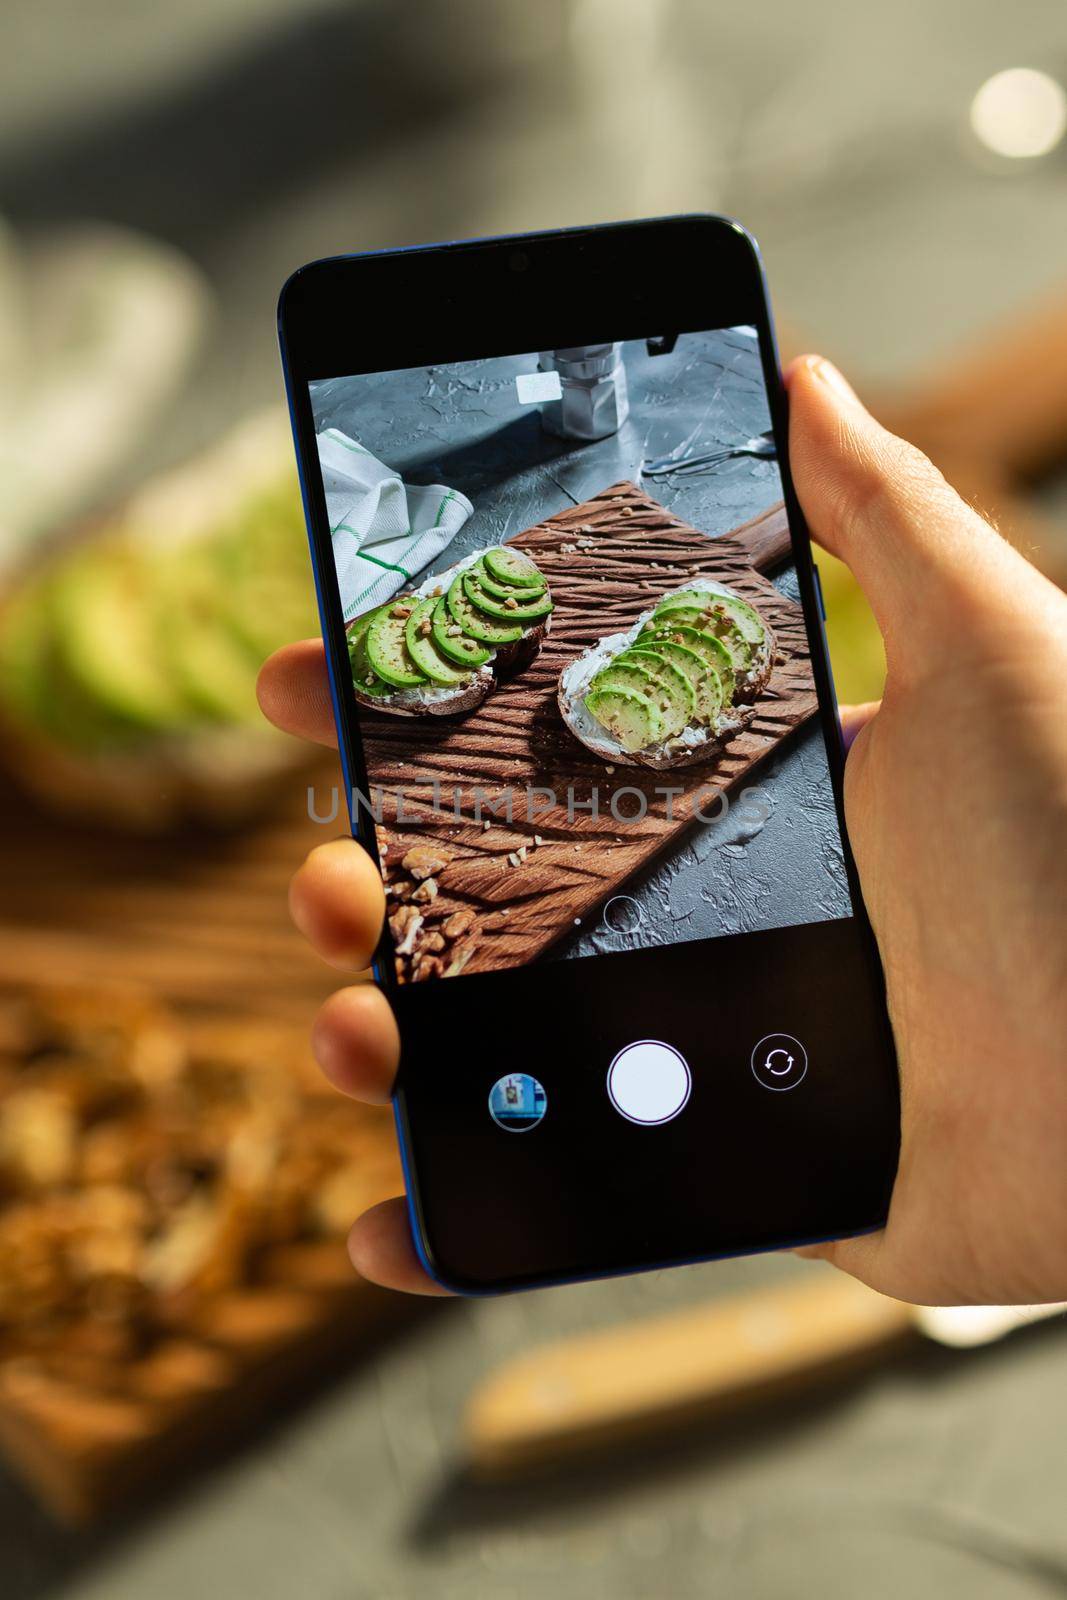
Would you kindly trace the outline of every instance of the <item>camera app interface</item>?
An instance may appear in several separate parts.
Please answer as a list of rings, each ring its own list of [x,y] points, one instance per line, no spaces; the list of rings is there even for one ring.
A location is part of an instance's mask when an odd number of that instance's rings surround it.
[[[309,388],[368,783],[352,797],[362,825],[374,818],[398,980],[407,983],[846,918],[852,914],[755,328],[732,328],[315,381]],[[525,1127],[538,1108],[529,1086],[502,1079],[492,1115]]]

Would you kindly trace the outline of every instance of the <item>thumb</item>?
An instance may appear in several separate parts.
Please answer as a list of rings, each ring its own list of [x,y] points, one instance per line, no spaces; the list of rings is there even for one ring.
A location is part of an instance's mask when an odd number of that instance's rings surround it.
[[[891,670],[905,666],[926,645],[935,651],[959,617],[968,596],[988,591],[989,567],[1019,559],[992,528],[967,505],[922,452],[879,426],[835,367],[818,356],[805,356],[793,364],[786,376],[790,401],[790,462],[798,497],[815,540],[850,567],[867,596],[883,634]]]

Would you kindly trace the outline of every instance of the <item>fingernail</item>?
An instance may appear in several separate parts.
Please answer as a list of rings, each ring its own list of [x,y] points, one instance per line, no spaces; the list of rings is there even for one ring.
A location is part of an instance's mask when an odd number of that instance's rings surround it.
[[[808,363],[812,374],[832,390],[838,397],[856,405],[862,404],[854,390],[839,370],[831,362],[821,357],[815,357]]]

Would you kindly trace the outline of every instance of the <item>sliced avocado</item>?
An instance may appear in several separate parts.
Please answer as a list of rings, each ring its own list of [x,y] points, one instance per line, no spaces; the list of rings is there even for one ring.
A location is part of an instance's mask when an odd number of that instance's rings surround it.
[[[318,632],[318,616],[307,574],[307,540],[299,500],[287,489],[262,496],[200,547],[211,551],[219,577],[219,590],[225,601],[219,619],[231,629],[258,664],[283,643]]]
[[[463,585],[464,573],[458,573],[451,583],[447,595],[447,605],[455,623],[470,637],[487,644],[496,645],[515,641],[521,637],[523,630],[521,622],[511,626],[491,618],[475,609],[466,595]]]
[[[613,690],[632,691],[642,695],[653,704],[661,719],[662,727],[661,737],[667,739],[680,732],[690,721],[692,694],[685,680],[681,680],[683,692],[675,692],[656,671],[650,671],[634,660],[627,661],[621,657],[611,662],[594,677],[590,686],[593,692]]]
[[[682,622],[713,634],[723,640],[737,669],[742,672],[750,665],[765,637],[765,629],[756,612],[745,602],[734,596],[723,596],[706,591],[692,590],[680,592],[659,605],[653,615],[675,622]],[[699,617],[692,614],[698,607],[700,612]]]
[[[703,722],[713,724],[717,721],[722,709],[724,697],[722,681],[716,671],[710,670],[705,659],[695,651],[685,646],[661,639],[654,644],[638,644],[627,653],[635,657],[652,656],[671,665],[685,677],[694,693],[696,704],[696,717]]]
[[[717,597],[719,608],[727,613],[737,625],[750,649],[750,660],[758,653],[767,637],[766,627],[756,610],[740,597],[730,595]]]
[[[458,664],[476,667],[488,662],[492,657],[492,651],[464,632],[461,626],[454,618],[445,597],[436,599],[432,619],[433,638],[438,649],[446,658]]]
[[[29,582],[6,602],[0,620],[0,699],[9,713],[30,730],[68,744],[85,748],[115,741],[117,729],[94,704],[75,692],[62,673],[56,672],[54,660],[53,597],[55,579],[52,573]]]
[[[609,661],[597,671],[590,683],[590,691],[613,686],[641,694],[652,700],[658,687],[654,673],[646,669],[638,662],[629,662],[620,657]]]
[[[521,552],[511,547],[502,546],[487,550],[482,558],[488,574],[498,582],[523,589],[538,590],[545,586],[543,576],[533,561]]]
[[[53,724],[47,669],[47,654],[50,643],[49,614],[46,583],[39,580],[27,584],[6,602],[0,618],[0,699],[19,720],[46,730]]]
[[[372,623],[386,607],[378,607],[359,617],[349,626],[346,636],[349,658],[354,686],[363,694],[378,697],[392,692],[392,686],[381,679],[371,666],[366,649],[367,634]]]
[[[228,628],[257,665],[282,644],[319,632],[317,611],[308,593],[308,584],[304,575],[288,575],[280,571],[263,570],[240,575],[231,585],[224,580],[220,586],[222,601],[219,613],[220,623]]]
[[[678,625],[701,627],[708,610],[707,606],[699,604],[693,600],[678,600],[662,604],[656,607],[651,620]]]
[[[538,595],[531,594],[531,599],[524,604],[513,598],[502,601],[484,590],[475,572],[471,570],[462,573],[464,594],[477,610],[492,617],[506,621],[532,622],[547,616],[553,608],[551,599],[546,590]]]
[[[733,695],[736,677],[733,659],[724,643],[712,634],[684,625],[667,623],[652,617],[639,636],[639,642],[650,644],[658,649],[660,642],[673,643],[688,648],[700,656],[709,668],[717,674],[722,685],[724,703],[729,703]]]
[[[673,599],[696,603],[703,602],[705,608],[724,610],[734,618],[747,642],[759,646],[766,637],[766,628],[756,609],[748,602],[735,594],[721,594],[711,591],[694,590],[680,591]]]
[[[701,631],[713,636],[720,641],[728,653],[737,674],[741,675],[747,670],[754,656],[756,647],[747,641],[734,617],[722,607],[715,606],[705,616],[701,624]]]
[[[660,742],[663,737],[663,723],[659,712],[651,699],[642,693],[626,689],[592,689],[585,697],[584,704],[591,715],[598,720],[626,752],[638,751]]]
[[[173,681],[196,713],[215,722],[259,724],[261,718],[254,690],[258,664],[226,620],[230,597],[225,586],[219,582],[219,571],[209,548],[199,543],[171,550],[157,567],[156,621],[162,652]]]
[[[101,710],[107,718],[143,731],[159,732],[188,724],[191,706],[176,680],[161,637],[160,596],[158,589],[158,558],[125,546],[98,547],[65,568],[55,588],[55,659],[78,693]]]
[[[438,603],[437,597],[431,596],[419,601],[408,618],[405,629],[405,639],[411,660],[434,683],[452,686],[467,681],[471,672],[457,669],[441,653],[435,644],[432,632],[432,615]]]
[[[500,582],[494,578],[485,565],[484,560],[479,560],[471,570],[477,575],[480,586],[489,594],[501,600],[506,600],[513,597],[518,600],[527,601],[547,588],[547,582],[539,572],[537,584],[521,587],[514,584]]]
[[[635,652],[629,648],[616,657],[617,662],[628,662],[633,660],[645,670],[652,673],[684,714],[683,726],[697,714],[697,696],[688,676],[682,672],[665,657],[656,652],[645,649]]]
[[[417,687],[427,681],[426,676],[410,657],[406,644],[405,631],[410,609],[410,602],[394,601],[381,609],[371,622],[366,632],[366,652],[372,670],[386,683],[398,688]]]

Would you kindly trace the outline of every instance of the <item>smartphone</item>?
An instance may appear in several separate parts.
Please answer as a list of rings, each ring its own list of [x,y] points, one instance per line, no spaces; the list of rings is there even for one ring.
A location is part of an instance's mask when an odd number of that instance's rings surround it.
[[[382,870],[388,912],[374,972],[395,1007],[403,1046],[394,1104],[415,1244],[430,1275],[456,1292],[482,1293],[617,1274],[864,1233],[884,1223],[898,1154],[898,1087],[881,973],[847,840],[842,807],[843,754],[809,539],[789,477],[786,404],[757,246],[736,221],[699,214],[318,260],[295,272],[280,295],[280,334],[352,830]]]

